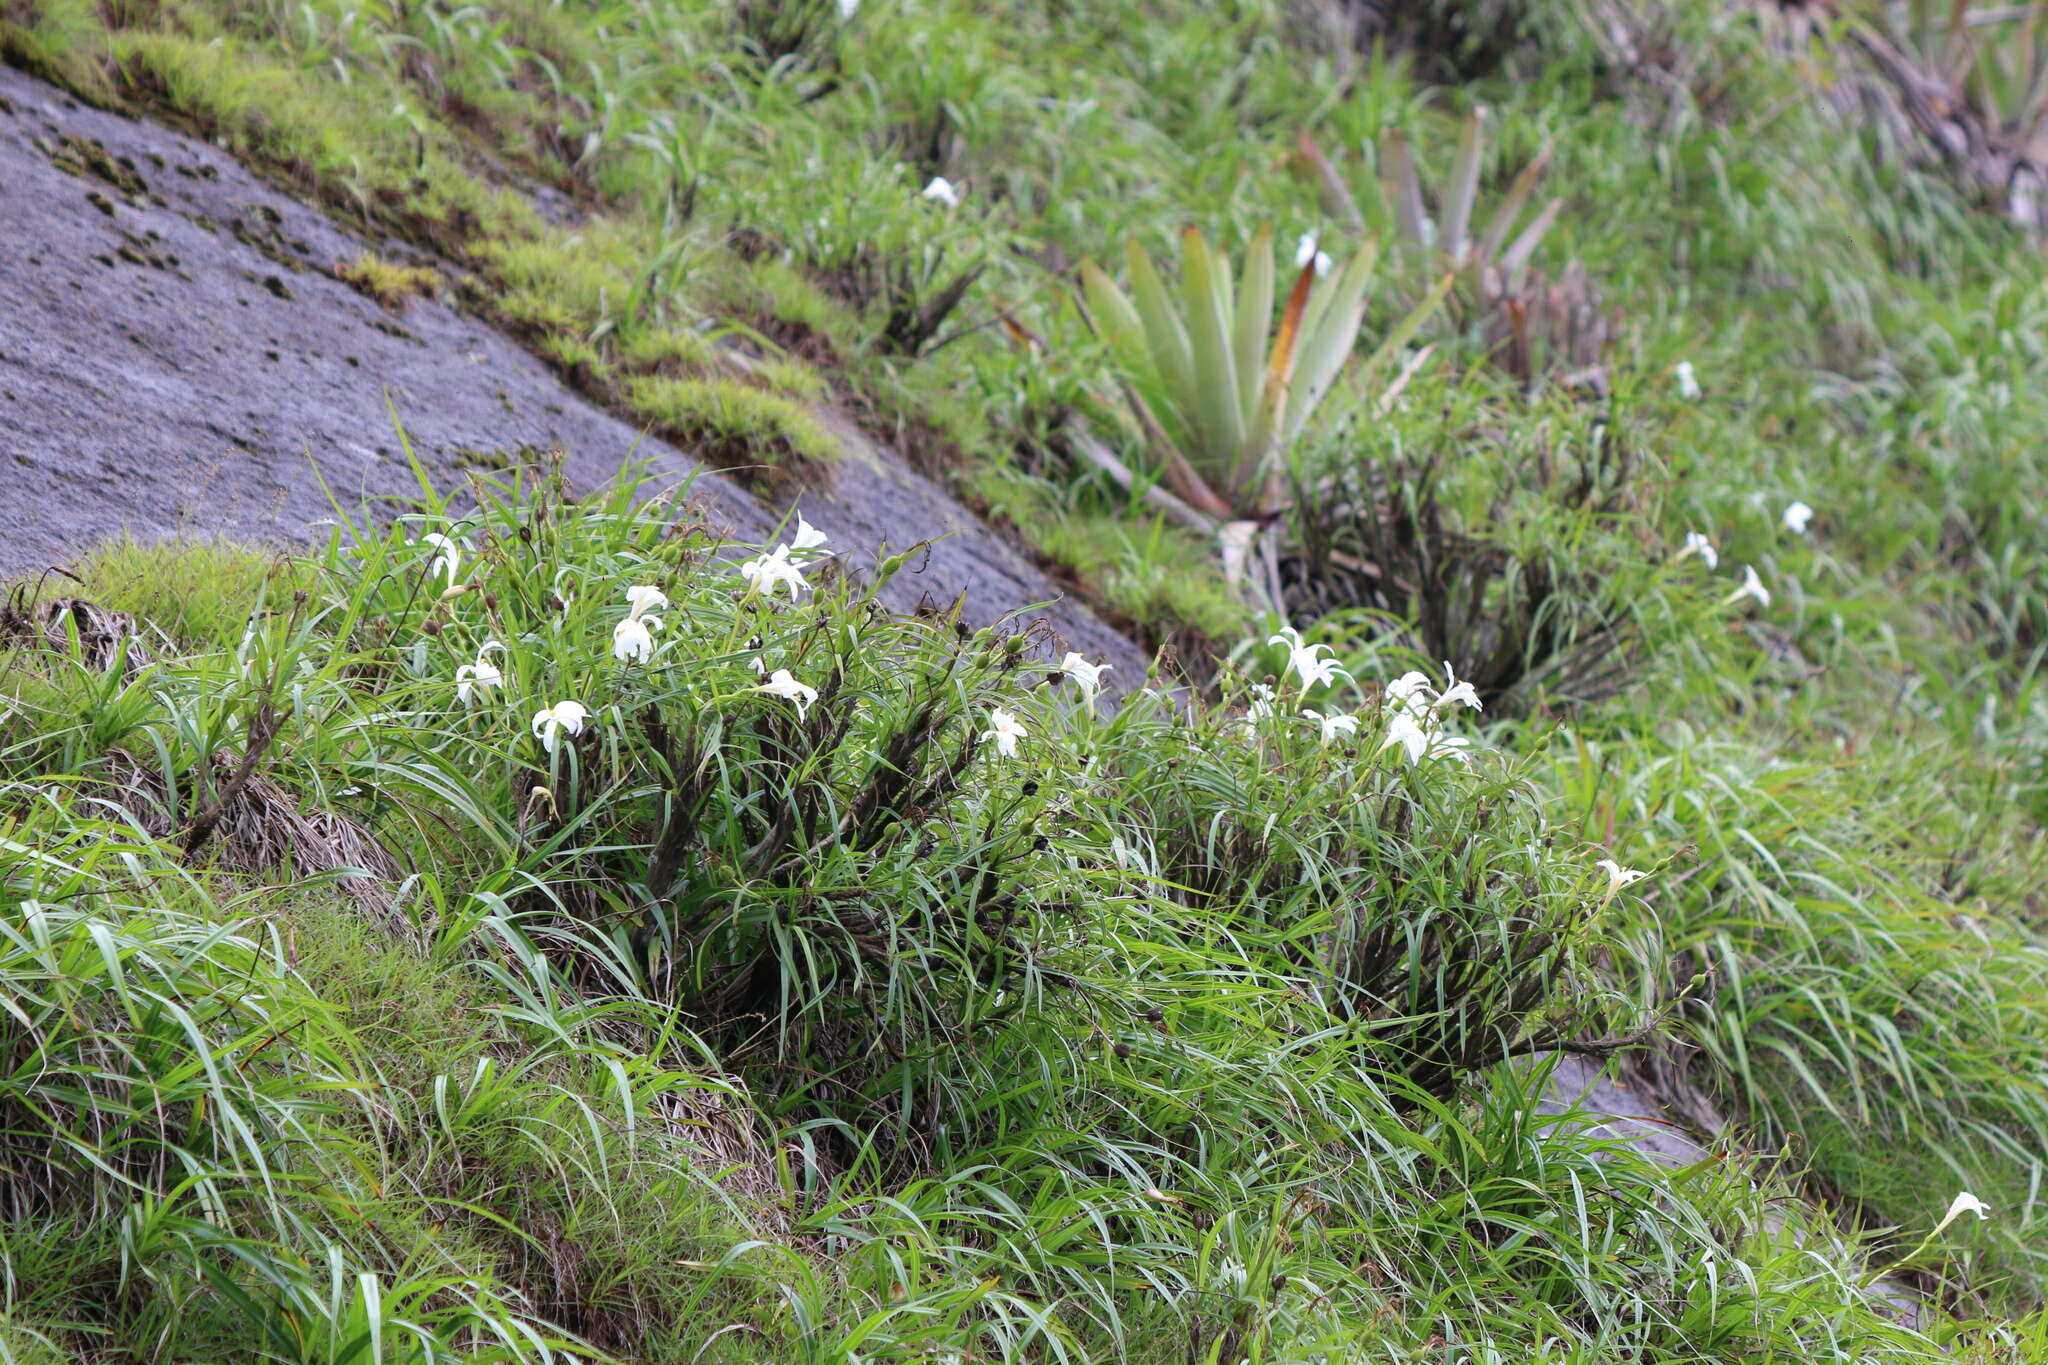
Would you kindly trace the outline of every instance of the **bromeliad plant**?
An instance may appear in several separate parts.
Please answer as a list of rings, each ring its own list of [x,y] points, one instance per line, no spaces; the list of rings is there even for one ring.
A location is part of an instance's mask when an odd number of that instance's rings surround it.
[[[1875,0],[1851,13],[1849,29],[1884,79],[1884,86],[1869,89],[1894,122],[1912,126],[1923,142],[1999,197],[2004,208],[2027,226],[2038,229],[2042,225],[2044,188],[2048,188],[2048,150],[2041,141],[2048,132],[2048,8],[2040,4],[1974,5],[1967,0]]]
[[[1271,229],[1257,233],[1246,254],[1242,276],[1234,276],[1228,258],[1192,227],[1183,234],[1183,265],[1177,289],[1168,286],[1143,250],[1133,243],[1126,249],[1132,289],[1128,294],[1092,261],[1082,264],[1083,291],[1092,322],[1121,371],[1131,403],[1148,435],[1168,488],[1196,510],[1220,521],[1272,519],[1284,506],[1287,451],[1335,383],[1360,331],[1378,257],[1377,243],[1368,241],[1341,271],[1321,270],[1312,248],[1293,279],[1276,325],[1273,312],[1278,282]],[[1441,299],[1447,280],[1389,333],[1365,367],[1370,375],[1405,343]]]
[[[1450,168],[1433,196],[1427,190],[1405,130],[1391,127],[1378,139],[1376,176],[1361,177],[1359,194],[1305,130],[1299,141],[1300,153],[1314,173],[1327,211],[1356,228],[1391,234],[1407,255],[1427,259],[1429,271],[1449,270],[1458,278],[1457,311],[1480,325],[1489,354],[1515,378],[1529,384],[1553,367],[1582,371],[1597,365],[1611,332],[1597,287],[1576,260],[1552,282],[1533,261],[1564,204],[1553,196],[1532,214],[1527,211],[1550,165],[1547,147],[1518,171],[1497,204],[1482,214],[1480,178],[1486,156],[1486,110],[1476,107],[1464,118]]]

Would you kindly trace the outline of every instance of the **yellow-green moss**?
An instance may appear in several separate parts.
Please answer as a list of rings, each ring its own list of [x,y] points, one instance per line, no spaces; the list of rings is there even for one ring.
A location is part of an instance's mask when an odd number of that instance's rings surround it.
[[[698,333],[651,327],[640,327],[623,331],[618,340],[618,359],[625,367],[637,373],[676,376],[714,371],[720,362],[715,343]]]
[[[376,301],[386,309],[398,311],[412,296],[431,293],[439,286],[440,276],[431,268],[405,266],[386,261],[370,252],[364,252],[354,261],[335,267],[335,277]]]
[[[730,380],[705,379],[640,378],[627,384],[628,401],[657,432],[717,465],[777,465],[806,461],[826,464],[839,456],[838,444],[811,410],[785,397]]]
[[[769,390],[794,399],[809,401],[821,401],[829,395],[829,386],[823,375],[811,365],[795,359],[779,358],[763,362],[757,369],[758,378]]]

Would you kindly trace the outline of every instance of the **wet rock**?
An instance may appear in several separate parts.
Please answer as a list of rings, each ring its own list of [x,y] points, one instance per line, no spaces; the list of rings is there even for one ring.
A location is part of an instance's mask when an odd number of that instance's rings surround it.
[[[884,540],[896,549],[936,537],[930,553],[890,584],[889,603],[901,611],[962,595],[976,624],[1034,606],[1066,646],[1115,663],[1121,679],[1142,679],[1147,659],[935,485],[828,413],[848,457],[771,508],[734,483],[571,391],[542,362],[486,323],[429,298],[410,302],[401,322],[331,272],[377,247],[254,176],[223,151],[157,125],[83,107],[20,70],[0,70],[0,379],[0,576],[58,564],[104,536],[224,535],[277,541],[306,540],[332,512],[327,489],[345,506],[417,494],[413,458],[436,488],[454,489],[480,465],[497,475],[558,449],[573,488],[597,487],[629,463],[645,464],[658,484],[687,485],[711,524],[746,542],[763,538],[794,502],[861,566]],[[146,183],[136,167],[171,168]]]

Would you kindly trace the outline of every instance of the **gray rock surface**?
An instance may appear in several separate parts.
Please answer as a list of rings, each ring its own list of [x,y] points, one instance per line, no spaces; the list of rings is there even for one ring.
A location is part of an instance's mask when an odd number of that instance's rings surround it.
[[[332,275],[366,246],[320,211],[268,185],[220,149],[157,125],[89,108],[26,73],[0,66],[0,577],[60,564],[96,540],[126,532],[144,540],[184,534],[291,542],[332,513],[328,490],[346,508],[418,492],[393,414],[436,487],[455,487],[470,469],[501,470],[561,449],[572,486],[588,490],[637,459],[664,483],[688,480],[713,521],[744,542],[764,538],[786,508],[761,506],[743,487],[577,395],[525,349],[478,318],[434,300],[417,300],[395,315]],[[1146,658],[937,486],[861,436],[848,421],[833,420],[848,457],[792,499],[844,549],[866,551],[944,536],[888,590],[898,610],[963,593],[976,623],[1036,605],[1065,646],[1111,662],[1126,685],[1144,677]]]

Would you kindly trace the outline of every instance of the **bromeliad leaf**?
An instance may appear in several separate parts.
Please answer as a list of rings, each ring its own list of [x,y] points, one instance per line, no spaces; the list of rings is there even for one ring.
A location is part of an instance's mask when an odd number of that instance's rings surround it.
[[[1156,444],[1163,479],[1185,501],[1218,519],[1267,515],[1279,507],[1284,456],[1335,381],[1358,336],[1379,252],[1369,241],[1340,272],[1319,275],[1313,259],[1299,268],[1276,326],[1273,314],[1278,282],[1272,230],[1261,230],[1249,245],[1241,278],[1234,279],[1230,261],[1195,229],[1183,234],[1183,264],[1178,290],[1170,290],[1142,249],[1129,247],[1131,291],[1128,295],[1093,262],[1082,266],[1083,295],[1092,323],[1111,351],[1140,422]],[[1394,331],[1395,344],[1405,340],[1443,297],[1441,288]]]

